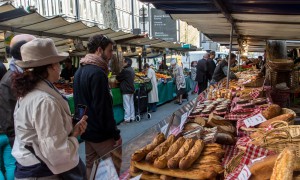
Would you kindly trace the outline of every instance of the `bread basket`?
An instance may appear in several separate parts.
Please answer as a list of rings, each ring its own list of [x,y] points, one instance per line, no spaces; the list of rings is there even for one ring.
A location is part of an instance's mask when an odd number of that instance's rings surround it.
[[[294,125],[294,120],[296,116],[296,114],[293,110],[286,108],[282,108],[281,114],[292,114],[294,115],[294,119],[291,120],[287,122],[283,121],[278,121],[271,123],[272,127],[274,128],[278,128],[284,126],[290,125]],[[253,128],[241,127],[240,129],[247,132],[251,132],[262,131],[262,133],[266,132],[265,128]]]
[[[275,59],[267,61],[267,65],[273,70],[284,71],[290,71],[294,66],[294,62],[292,60],[284,59]]]

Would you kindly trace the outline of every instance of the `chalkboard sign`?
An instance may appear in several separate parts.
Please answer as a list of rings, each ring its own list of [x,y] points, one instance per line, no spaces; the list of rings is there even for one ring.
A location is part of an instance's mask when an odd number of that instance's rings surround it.
[[[152,36],[158,38],[168,41],[176,42],[177,40],[177,34],[176,21],[172,19],[171,18],[171,17],[163,12],[163,11],[152,8],[151,11],[151,18]]]

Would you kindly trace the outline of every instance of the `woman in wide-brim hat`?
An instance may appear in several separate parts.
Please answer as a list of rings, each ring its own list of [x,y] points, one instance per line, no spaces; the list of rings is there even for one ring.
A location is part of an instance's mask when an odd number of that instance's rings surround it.
[[[15,129],[15,139],[12,154],[16,159],[17,163],[15,174],[16,179],[29,179],[33,178],[52,179],[61,179],[61,174],[69,171],[79,166],[82,166],[78,153],[79,144],[76,137],[80,135],[85,131],[87,124],[85,115],[73,128],[72,122],[72,118],[66,98],[60,94],[53,84],[55,82],[59,80],[60,70],[60,62],[68,57],[68,53],[58,53],[53,41],[50,39],[37,38],[25,44],[21,48],[22,61],[16,62],[18,66],[24,69],[24,73],[14,74],[13,81],[13,88],[18,98],[14,113]],[[84,179],[85,174],[83,172],[82,179]],[[82,172],[85,170],[83,165]]]

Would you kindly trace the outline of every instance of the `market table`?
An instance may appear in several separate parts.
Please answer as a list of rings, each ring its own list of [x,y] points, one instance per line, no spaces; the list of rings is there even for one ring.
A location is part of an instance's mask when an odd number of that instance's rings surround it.
[[[166,83],[161,83],[163,82],[158,83],[157,87],[158,89],[159,103],[158,101],[157,105],[161,105],[169,101],[173,100],[176,96],[176,89],[175,85],[172,80],[171,80]],[[111,91],[112,91],[113,99],[113,107],[114,117],[117,124],[118,124],[123,121],[124,116],[123,101],[122,95],[120,89],[121,88],[112,88]],[[74,103],[74,99],[72,95],[70,95],[66,98],[68,98],[68,102],[70,107],[71,113],[74,114],[75,110]],[[190,77],[186,77],[186,89],[188,93],[191,89],[191,81],[192,81]],[[139,87],[138,84],[134,84],[136,89]]]

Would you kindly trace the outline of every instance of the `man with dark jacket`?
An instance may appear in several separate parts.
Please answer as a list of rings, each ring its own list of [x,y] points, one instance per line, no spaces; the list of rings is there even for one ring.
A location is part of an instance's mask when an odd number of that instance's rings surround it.
[[[221,61],[216,68],[213,75],[213,79],[212,81],[214,82],[218,82],[224,78],[227,77],[228,69],[228,60],[229,56],[227,56],[226,59]],[[231,66],[235,61],[236,59],[236,55],[232,53],[231,54],[231,58],[230,62]],[[230,76],[229,74],[230,79],[235,79],[237,78],[235,74],[231,71],[230,72]]]
[[[87,106],[88,125],[86,130],[81,137],[85,142],[87,176],[88,180],[90,177],[94,161],[106,154],[122,143],[122,140],[120,136],[120,130],[118,130],[114,119],[113,108],[113,102],[111,92],[108,81],[108,63],[112,57],[113,49],[113,41],[104,35],[98,34],[89,38],[87,46],[88,48],[88,54],[80,60],[81,66],[76,72],[74,78],[74,99],[75,107],[80,104]],[[78,114],[75,111],[75,116]]]
[[[132,67],[131,68],[132,62],[132,60],[131,59],[126,57],[124,61],[124,66],[122,70],[118,75],[116,78],[120,83],[120,88],[123,98],[123,106],[125,111],[124,120],[125,123],[129,123],[133,121],[134,121],[135,117],[134,100],[134,90],[135,92],[134,85],[134,81],[135,73]]]
[[[215,55],[215,51],[211,51],[210,53],[210,57],[207,61],[208,73],[208,80],[211,81],[212,79],[213,74],[216,67],[216,65],[214,61]]]
[[[1,60],[0,63],[0,81],[4,75],[7,71],[5,66]]]
[[[197,71],[196,80],[198,83],[198,94],[199,94],[205,90],[207,88],[208,82],[207,71],[208,73],[207,59],[209,58],[209,54],[205,54],[203,57],[203,59],[199,60],[197,64]]]
[[[12,77],[14,73],[21,73],[23,72],[22,68],[18,67],[15,62],[21,60],[22,60],[20,49],[22,45],[34,39],[35,37],[31,35],[25,34],[15,35],[11,41],[10,46],[10,52],[12,59],[9,65],[9,70],[5,74],[1,80],[0,85],[0,131],[3,133],[0,133],[0,149],[4,150],[1,159],[3,158],[6,174],[6,179],[14,179],[15,160],[11,154],[11,148],[13,145],[15,136],[14,125],[14,111],[17,99],[12,89]]]

